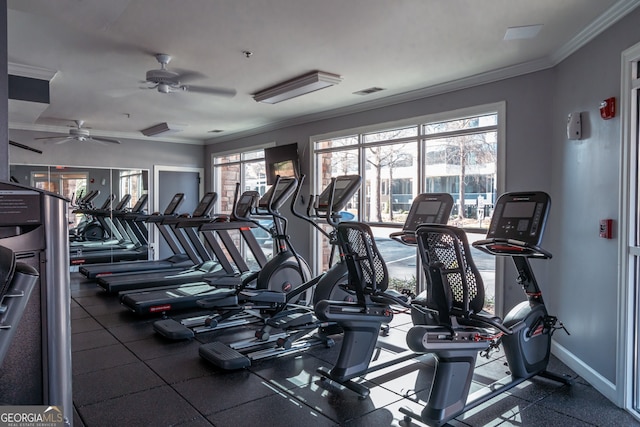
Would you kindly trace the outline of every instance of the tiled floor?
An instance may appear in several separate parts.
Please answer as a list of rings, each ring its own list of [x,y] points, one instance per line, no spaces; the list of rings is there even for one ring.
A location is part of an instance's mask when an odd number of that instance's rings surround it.
[[[338,354],[339,338],[333,348],[315,347],[300,355],[261,361],[244,370],[225,372],[210,365],[198,356],[200,343],[229,339],[231,331],[203,334],[190,341],[172,342],[155,335],[151,325],[152,319],[141,319],[124,309],[115,297],[104,294],[99,287],[72,272],[72,325],[74,425],[91,427],[108,426],[218,426],[407,426],[398,408],[408,407],[419,413],[432,379],[434,363],[430,356],[366,376],[372,385],[370,397],[360,400],[352,391],[329,387],[321,383],[315,368],[321,366],[330,367]],[[553,357],[549,370],[576,377],[572,387],[542,379],[526,382],[450,422],[454,426],[640,426],[629,414],[615,406]],[[472,391],[505,375],[504,358],[498,355],[489,360],[479,359]],[[389,339],[403,340],[402,331],[408,327],[400,314],[395,318]]]

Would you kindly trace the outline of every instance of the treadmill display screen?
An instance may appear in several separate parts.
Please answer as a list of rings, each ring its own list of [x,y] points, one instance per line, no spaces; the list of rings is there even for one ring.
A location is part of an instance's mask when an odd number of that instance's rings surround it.
[[[532,218],[535,208],[536,204],[535,200],[530,202],[514,202],[506,203],[504,209],[503,213],[503,217],[508,218]]]
[[[208,214],[211,209],[214,202],[216,198],[216,193],[210,192],[205,194],[196,209],[193,213],[193,217],[201,217]]]
[[[170,215],[174,214],[176,210],[182,201],[184,197],[184,193],[177,193],[173,198],[167,207],[164,212],[164,215]]]

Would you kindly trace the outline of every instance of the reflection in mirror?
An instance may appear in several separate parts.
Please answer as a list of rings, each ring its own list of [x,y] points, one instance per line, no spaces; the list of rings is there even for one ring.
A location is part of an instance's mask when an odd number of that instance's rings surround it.
[[[118,250],[133,250],[142,260],[147,258],[148,233],[143,223],[136,223],[131,216],[116,215],[111,211],[120,201],[125,202],[121,207],[125,212],[137,205],[143,195],[148,195],[148,171],[140,169],[108,169],[71,166],[29,165],[10,165],[10,176],[14,182],[59,194],[70,200],[68,217],[72,264],[76,265],[94,262],[108,262],[117,261]],[[109,257],[89,257],[87,253],[96,250],[106,251]],[[81,207],[79,202],[90,193],[95,193],[95,197]],[[91,210],[104,207],[107,211],[100,217]]]

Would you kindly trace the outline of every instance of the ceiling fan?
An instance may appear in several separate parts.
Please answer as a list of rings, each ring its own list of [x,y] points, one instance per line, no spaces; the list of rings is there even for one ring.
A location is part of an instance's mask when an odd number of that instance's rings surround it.
[[[70,127],[68,136],[54,136],[34,138],[36,140],[50,140],[57,139],[61,140],[55,143],[59,144],[74,140],[83,142],[86,141],[94,141],[100,143],[107,143],[120,144],[120,141],[115,139],[93,136],[91,136],[89,129],[83,128],[84,122],[83,120],[75,120],[76,127]]]
[[[193,71],[181,71],[181,72],[170,70],[167,67],[172,58],[169,54],[156,54],[155,57],[160,64],[162,68],[147,71],[144,83],[150,85],[145,89],[155,89],[159,92],[164,93],[170,93],[183,91],[201,93],[233,98],[236,94],[236,90],[232,89],[215,87],[199,86],[184,84],[191,80],[206,77],[200,73]]]
[[[34,152],[39,154],[43,154],[43,152],[42,151],[26,145],[10,140],[9,141],[9,145],[17,147],[25,150]]]

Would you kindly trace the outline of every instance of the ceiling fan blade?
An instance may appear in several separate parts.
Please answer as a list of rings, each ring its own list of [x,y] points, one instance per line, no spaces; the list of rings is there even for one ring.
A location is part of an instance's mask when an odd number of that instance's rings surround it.
[[[235,96],[237,92],[235,89],[201,86],[186,85],[182,87],[185,91],[199,93],[208,94],[225,97],[231,98]]]
[[[66,139],[69,137],[65,136],[49,136],[47,137],[42,137],[34,138],[34,140],[45,140],[62,139]]]
[[[92,135],[89,139],[93,140],[97,142],[104,142],[109,143],[118,144],[122,143],[119,140],[101,137],[93,136]]]
[[[16,147],[24,149],[30,151],[40,154],[44,153],[42,151],[28,146],[11,140],[9,140],[9,144]]]
[[[75,139],[76,138],[70,137],[65,137],[65,138],[61,140],[54,143],[56,145],[64,144],[65,143]]]
[[[171,70],[179,74],[177,76],[179,83],[185,83],[196,80],[201,79],[207,78],[207,76],[199,72],[190,70],[176,69],[175,68]]]

